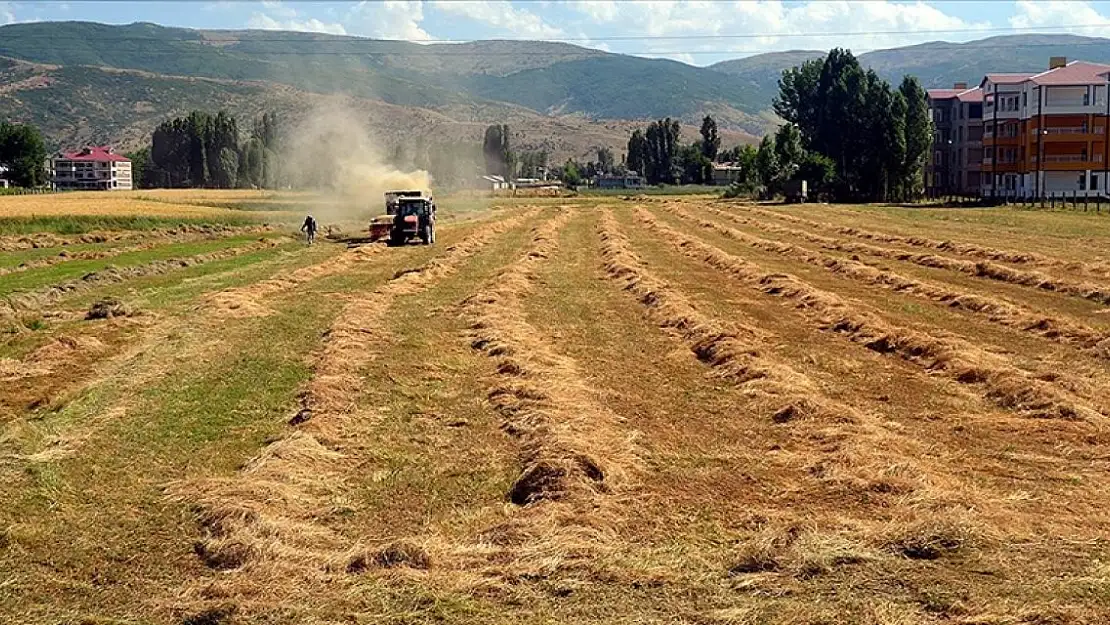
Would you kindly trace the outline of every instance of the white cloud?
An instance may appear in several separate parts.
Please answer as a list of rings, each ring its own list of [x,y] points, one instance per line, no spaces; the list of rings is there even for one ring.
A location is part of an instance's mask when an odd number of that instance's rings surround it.
[[[257,29],[314,32],[341,35],[348,34],[342,23],[326,23],[314,18],[303,20],[294,19],[278,20],[264,13],[256,12],[248,19],[248,27]]]
[[[358,4],[349,11],[344,21],[350,28],[351,32],[376,38],[391,39],[401,39],[413,41],[432,40],[436,39],[420,26],[424,18],[423,3],[419,0],[385,0],[383,1],[365,1]]]
[[[1026,29],[1052,27],[1053,32],[1070,32],[1100,37],[1106,33],[1100,27],[1110,26],[1110,18],[1102,14],[1089,2],[1053,0],[1018,0],[1015,4],[1015,13],[1009,20],[1012,27]],[[1081,25],[1078,29],[1074,25]],[[1058,28],[1067,26],[1072,28]]]
[[[8,2],[0,2],[0,25],[11,24],[17,22],[13,7]]]
[[[567,3],[567,6],[591,18],[592,20],[600,22],[611,22],[616,19],[619,13],[616,0],[575,0]]]
[[[880,48],[901,46],[939,39],[973,39],[981,35],[981,30],[990,26],[986,23],[970,23],[923,1],[908,3],[885,0],[852,1],[842,0],[813,0],[789,4],[776,0],[737,0],[727,3],[698,0],[670,0],[615,2],[611,0],[584,0],[570,5],[592,21],[620,26],[622,32],[676,38],[647,41],[637,47],[648,54],[688,61],[692,56],[699,61],[722,55],[736,56],[789,49],[828,49],[835,46],[849,47],[858,52]],[[720,36],[699,41],[696,35]],[[724,35],[750,35],[744,37],[724,37]]]
[[[498,31],[524,38],[533,38],[537,39],[556,38],[565,34],[561,29],[546,23],[543,19],[527,10],[515,7],[510,2],[503,0],[435,0],[430,3],[436,10],[444,13],[466,18],[486,25]]]
[[[280,0],[264,0],[260,3],[268,15],[276,16],[282,18],[294,18],[298,15],[296,9],[283,4]]]

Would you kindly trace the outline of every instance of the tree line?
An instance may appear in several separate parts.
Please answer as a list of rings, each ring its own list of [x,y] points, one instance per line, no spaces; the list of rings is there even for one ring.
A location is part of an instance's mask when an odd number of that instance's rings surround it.
[[[642,175],[648,184],[703,184],[712,181],[712,166],[720,154],[721,141],[716,121],[708,115],[703,118],[700,130],[701,139],[688,144],[682,143],[680,123],[670,118],[652,122],[645,130],[635,129],[628,142],[626,160],[627,168]]]
[[[281,135],[276,114],[266,113],[256,120],[246,140],[241,142],[239,125],[235,117],[222,111],[214,115],[203,111],[193,111],[189,115],[163,122],[153,132],[150,146],[131,154],[134,183],[140,187],[185,188],[190,187],[225,188],[276,188],[280,183],[280,145]]]
[[[829,196],[839,201],[906,201],[920,196],[923,189],[923,172],[933,132],[925,92],[915,77],[906,76],[896,90],[872,70],[864,70],[850,51],[837,48],[821,59],[812,60],[784,72],[779,82],[779,94],[774,103],[774,111],[787,122],[773,140],[766,137],[757,154],[764,162],[761,183],[771,188],[775,181],[794,176],[806,178],[800,167],[817,166],[828,175],[825,186]],[[778,167],[772,176],[764,175],[772,166]]]
[[[2,120],[0,128],[0,179],[8,180],[14,186],[28,188],[44,186],[50,180],[46,165],[48,153],[40,131],[34,126],[26,124],[14,124]]]

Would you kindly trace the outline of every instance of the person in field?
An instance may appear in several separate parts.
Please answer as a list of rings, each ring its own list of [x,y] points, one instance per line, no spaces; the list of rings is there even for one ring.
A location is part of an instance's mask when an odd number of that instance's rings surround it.
[[[307,215],[301,227],[301,231],[306,233],[308,245],[311,245],[314,241],[318,226],[316,220],[311,215]]]

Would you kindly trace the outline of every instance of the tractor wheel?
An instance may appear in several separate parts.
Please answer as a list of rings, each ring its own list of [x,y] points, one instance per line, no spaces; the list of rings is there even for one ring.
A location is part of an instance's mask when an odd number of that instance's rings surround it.
[[[421,242],[425,245],[430,245],[432,241],[431,227],[429,225],[425,225],[420,232],[420,238]]]
[[[429,240],[430,244],[434,244],[436,240],[436,236],[435,227],[434,223],[429,225]]]

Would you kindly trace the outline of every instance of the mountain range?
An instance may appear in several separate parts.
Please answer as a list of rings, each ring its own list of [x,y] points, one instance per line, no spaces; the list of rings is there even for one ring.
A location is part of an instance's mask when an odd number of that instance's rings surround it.
[[[509,123],[521,149],[546,149],[556,158],[588,155],[598,147],[622,148],[632,127],[654,118],[676,117],[686,124],[685,136],[692,139],[701,116],[712,113],[722,129],[726,145],[753,140],[775,122],[770,107],[782,70],[823,54],[819,51],[774,52],[698,67],[674,61],[609,53],[563,43],[518,41],[424,44],[312,33],[250,30],[203,31],[146,24],[112,25],[83,22],[40,22],[0,26],[0,116],[38,124],[57,147],[110,142],[126,150],[144,144],[156,123],[192,109],[225,109],[248,119],[265,110],[284,110],[296,115],[337,94],[345,95],[384,143],[397,143],[419,135],[428,141],[447,140],[479,141],[486,123]],[[937,42],[864,53],[860,61],[891,81],[913,73],[928,87],[950,86],[955,80],[976,83],[988,71],[1031,71],[1046,67],[1050,55],[1110,62],[1110,39],[1057,35],[1012,35],[959,44]]]

